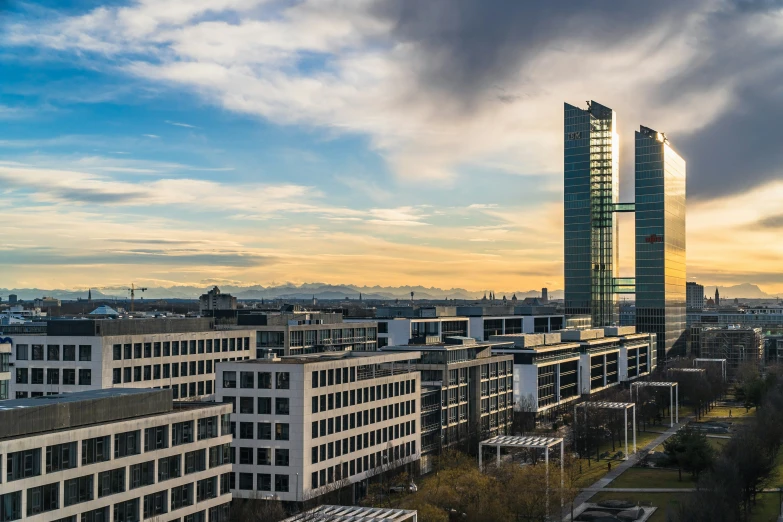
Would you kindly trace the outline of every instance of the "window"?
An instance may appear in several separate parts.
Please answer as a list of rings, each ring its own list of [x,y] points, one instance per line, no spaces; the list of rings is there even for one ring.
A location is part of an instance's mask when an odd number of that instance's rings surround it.
[[[16,360],[28,360],[28,345],[26,344],[18,344],[16,348]]]
[[[289,466],[289,449],[275,448],[275,466]]]
[[[144,380],[146,381],[151,380],[152,376],[152,372],[151,365],[146,365],[143,367],[144,371]]]
[[[163,449],[168,447],[168,426],[163,426],[148,428],[144,429],[144,451],[147,452],[159,449]]]
[[[253,490],[253,477],[252,473],[239,473],[239,490]]]
[[[155,481],[154,476],[154,471],[155,461],[149,461],[130,466],[130,482],[129,489],[133,489],[144,486],[154,484]]]
[[[155,517],[155,516],[167,513],[168,509],[168,491],[164,490],[153,494],[145,495],[143,501],[143,517],[146,519]]]
[[[312,374],[312,381],[311,387],[314,388],[318,388],[319,384],[319,378],[318,380],[319,375],[318,371],[313,371]]]
[[[212,468],[226,464],[230,464],[230,454],[231,448],[230,444],[226,444],[222,445],[214,446],[209,449],[209,467]]]
[[[257,465],[271,465],[271,448],[257,448]]]
[[[240,414],[253,414],[254,412],[253,405],[254,407],[254,402],[253,397],[240,397]]]
[[[272,389],[272,383],[271,372],[258,372],[257,376],[258,380],[258,389]]]
[[[191,483],[185,485],[172,488],[171,493],[171,511],[184,507],[189,506],[193,504],[193,484]]]
[[[46,473],[50,473],[77,467],[77,442],[70,442],[46,447]]]
[[[60,361],[60,345],[47,345],[47,360],[54,361]]]
[[[255,387],[254,382],[254,376],[253,372],[242,371],[240,374],[240,388],[249,388],[251,389]]]
[[[137,522],[139,519],[139,498],[130,500],[114,504],[113,510],[114,514],[113,522]]]
[[[110,506],[99,508],[91,511],[82,513],[81,515],[80,522],[109,522],[109,518]]]
[[[98,473],[98,497],[100,498],[114,494],[125,492],[125,467],[114,469]]]
[[[267,422],[258,422],[258,431],[257,435],[259,440],[271,440],[272,434],[271,423]]]
[[[68,506],[84,502],[93,500],[93,474],[64,481],[64,506]]]
[[[175,446],[188,443],[192,443],[194,440],[193,428],[194,430],[194,421],[186,421],[184,422],[176,423],[172,425],[172,446]]]
[[[6,468],[7,476],[7,481],[17,480],[23,478],[37,476],[41,474],[41,448],[26,450],[7,454],[7,464]]]
[[[139,454],[140,452],[140,431],[138,430],[117,434],[114,435],[114,459]]]
[[[289,475],[279,475],[275,474],[275,492],[289,492]]]
[[[30,488],[27,491],[27,517],[32,516],[37,514],[59,509],[59,482],[54,482],[56,483]]]
[[[105,436],[84,440],[82,442],[82,465],[86,465],[101,462],[107,461],[111,459],[110,450],[110,436]]]
[[[91,345],[79,345],[79,361],[91,361],[91,349],[92,349]]]
[[[43,345],[39,345],[35,344],[33,345],[32,346],[32,360],[44,361],[44,352]]]
[[[75,369],[63,369],[63,385],[76,385],[76,373]]]
[[[206,470],[206,448],[185,453],[184,461],[185,459],[185,475]]]
[[[239,422],[239,439],[253,439],[253,422]]]
[[[216,415],[212,417],[198,419],[197,423],[198,435],[198,440],[201,440],[218,437],[218,419]]]
[[[241,447],[239,449],[239,464],[248,464],[253,465],[253,448]]]
[[[43,384],[44,377],[44,373],[43,368],[31,368],[31,384]]]
[[[27,384],[28,382],[28,369],[26,368],[17,368],[16,371],[16,383],[19,384]]]
[[[217,497],[217,493],[218,489],[217,484],[217,477],[211,477],[204,479],[197,482],[197,502],[203,501]]]
[[[116,368],[112,370],[112,383],[115,384],[121,384],[122,382],[122,372],[120,368]]]
[[[158,481],[161,482],[173,478],[177,478],[181,476],[181,455],[173,455],[175,456],[165,457],[158,460]]]
[[[91,385],[91,369],[79,369],[79,385],[84,386]]]
[[[258,414],[263,414],[267,415],[272,413],[271,398],[267,397],[258,397]]]
[[[151,343],[144,343],[143,350],[144,348],[144,357],[149,359],[152,355],[152,347]]]
[[[276,410],[275,411],[277,415],[289,415],[289,398],[282,398],[278,397],[275,401]]]
[[[223,371],[223,388],[236,388],[236,371]]]
[[[276,375],[276,389],[289,389],[290,383],[290,376],[289,372],[276,372],[275,377]]]
[[[260,491],[272,491],[271,474],[257,474],[257,489]]]
[[[285,423],[275,423],[275,440],[289,440],[289,424]]]
[[[140,359],[142,356],[142,347],[141,343],[134,343],[133,346],[133,351],[134,359]]]

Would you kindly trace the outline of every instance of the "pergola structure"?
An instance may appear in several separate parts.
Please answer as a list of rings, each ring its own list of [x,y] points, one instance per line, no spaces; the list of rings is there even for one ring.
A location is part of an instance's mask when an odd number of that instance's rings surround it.
[[[417,522],[417,511],[412,510],[377,508],[367,507],[323,505],[308,511],[300,513],[292,517],[286,519],[282,522],[315,522],[319,521],[326,522]]]
[[[727,360],[718,358],[695,358],[694,361],[694,368],[700,365],[697,363],[704,362],[721,363],[721,369],[723,382],[727,380]]]
[[[584,407],[586,412],[588,408],[596,409],[617,410],[622,410],[624,414],[625,453],[624,460],[627,460],[629,455],[627,426],[628,422],[628,410],[633,409],[632,417],[633,423],[633,448],[635,454],[637,449],[636,444],[637,433],[636,424],[636,412],[635,403],[608,402],[604,401],[598,401],[596,402],[585,402],[574,405],[574,421],[576,421],[577,415],[576,415],[578,407]]]
[[[679,424],[679,387],[677,382],[632,382],[630,388],[631,396],[631,400],[633,400],[633,394],[634,386],[636,386],[637,394],[636,399],[638,402],[639,394],[638,387],[658,387],[669,388],[670,394],[670,427],[674,427],[675,422]]]
[[[549,460],[549,451],[551,447],[560,445],[560,473],[561,491],[564,484],[564,439],[560,438],[531,436],[496,436],[492,438],[479,443],[479,468],[483,471],[483,448],[486,446],[495,447],[497,452],[497,463],[500,462],[502,448],[533,449],[543,449],[545,457],[546,475],[547,515],[548,518],[549,478],[548,470]],[[563,504],[563,499],[561,494],[561,508]]]
[[[692,374],[706,374],[706,369],[702,368],[680,367],[682,368],[668,368],[666,372],[678,372]]]

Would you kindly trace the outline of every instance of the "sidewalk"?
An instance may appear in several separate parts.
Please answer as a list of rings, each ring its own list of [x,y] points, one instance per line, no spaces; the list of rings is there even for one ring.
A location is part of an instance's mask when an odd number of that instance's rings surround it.
[[[692,416],[680,418],[680,423],[675,425],[664,432],[658,437],[642,448],[637,448],[637,452],[618,465],[613,465],[612,471],[609,472],[603,477],[587,488],[583,489],[573,502],[575,507],[573,513],[575,517],[587,508],[585,504],[597,493],[601,491],[623,491],[623,489],[611,488],[606,488],[606,486],[623,473],[637,463],[640,453],[646,450],[650,450],[661,444],[678,431],[683,426],[691,420]],[[571,513],[570,508],[566,507],[562,521],[571,521]],[[688,491],[688,489],[679,489],[676,491]],[[631,490],[642,492],[649,490]],[[668,490],[662,490],[658,492],[668,492]]]

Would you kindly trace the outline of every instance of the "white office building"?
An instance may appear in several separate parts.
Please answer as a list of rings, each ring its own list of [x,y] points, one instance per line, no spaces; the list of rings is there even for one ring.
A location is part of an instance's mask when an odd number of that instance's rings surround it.
[[[0,402],[0,451],[5,465],[0,490],[0,518],[4,521],[23,520],[33,522],[136,522],[143,520],[193,522],[228,522],[230,501],[230,406],[221,404],[173,402],[171,390],[111,389]]]
[[[215,389],[215,363],[255,358],[256,352],[251,347],[256,334],[255,329],[216,329],[212,320],[207,318],[129,319],[60,320],[47,322],[43,332],[31,334],[11,334],[7,337],[13,345],[11,360],[13,366],[9,397],[22,398],[116,387],[129,388],[172,388],[174,400],[212,397]]]
[[[341,487],[351,486],[355,496],[362,496],[367,489],[367,479],[379,471],[410,464],[420,458],[419,394],[421,373],[412,370],[409,361],[420,358],[420,353],[338,352],[218,364],[217,400],[235,405],[231,420],[235,430],[234,446],[236,453],[234,469],[237,475],[234,496],[241,498],[275,498],[285,501],[304,501]]]

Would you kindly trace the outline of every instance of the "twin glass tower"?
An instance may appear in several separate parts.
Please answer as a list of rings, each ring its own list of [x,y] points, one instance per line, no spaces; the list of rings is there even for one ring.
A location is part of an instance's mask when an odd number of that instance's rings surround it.
[[[659,360],[663,360],[671,350],[684,353],[686,296],[685,257],[685,161],[673,150],[664,134],[642,126],[636,134],[635,149],[635,203],[619,203],[619,143],[615,111],[594,101],[583,109],[565,103],[564,126],[564,223],[565,299],[566,315],[590,315],[594,327],[617,325],[618,316],[617,294],[636,293],[636,324],[638,331],[657,334],[657,351]],[[636,256],[635,279],[618,277],[617,212],[635,212],[635,246]]]

